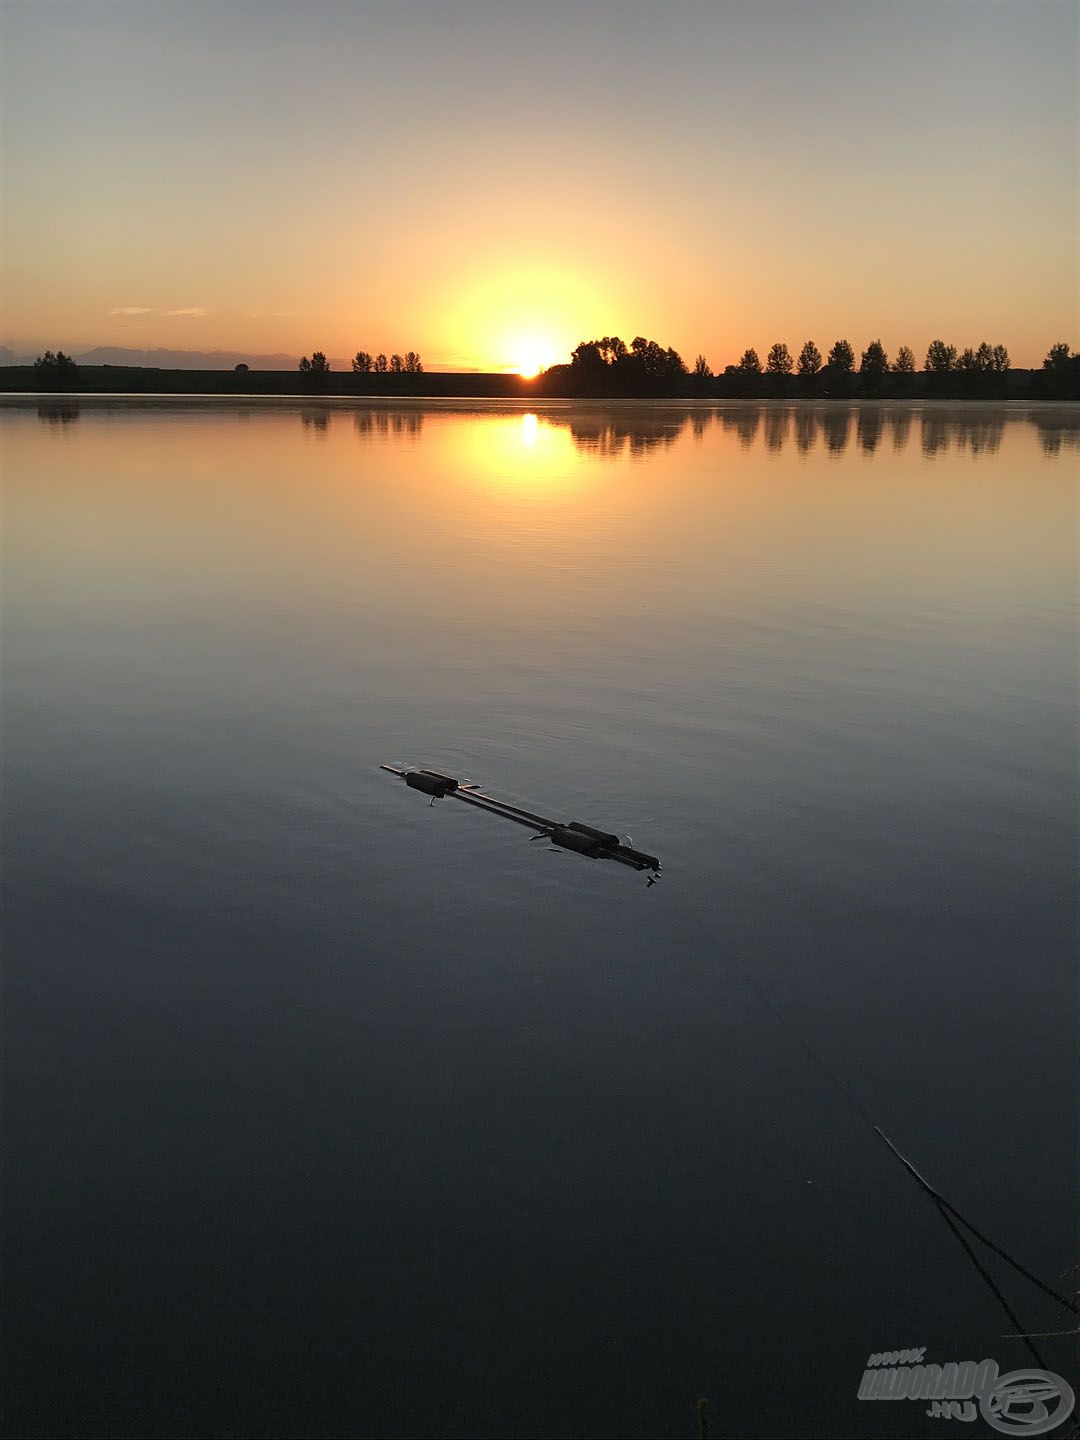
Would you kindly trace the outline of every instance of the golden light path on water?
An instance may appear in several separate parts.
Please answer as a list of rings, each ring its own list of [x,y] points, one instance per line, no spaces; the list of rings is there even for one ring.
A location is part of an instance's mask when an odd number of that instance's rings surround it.
[[[469,483],[496,501],[548,502],[571,495],[586,483],[585,469],[569,428],[534,412],[491,417],[480,425],[455,426],[447,438],[459,473],[469,477]]]

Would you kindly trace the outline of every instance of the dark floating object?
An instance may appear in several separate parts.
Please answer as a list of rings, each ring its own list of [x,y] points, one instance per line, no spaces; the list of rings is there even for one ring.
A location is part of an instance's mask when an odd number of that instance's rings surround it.
[[[434,799],[441,798],[458,790],[460,784],[457,780],[432,771],[419,770],[404,772],[404,778],[407,785],[429,795]]]
[[[578,821],[564,822],[550,819],[510,804],[486,793],[476,785],[426,768],[384,765],[379,768],[402,778],[409,787],[429,796],[431,805],[438,799],[450,797],[534,830],[533,839],[548,839],[557,849],[577,853],[592,859],[614,860],[641,872],[651,872],[647,883],[650,887],[659,877],[662,865],[659,859],[623,843],[616,834],[603,831]]]

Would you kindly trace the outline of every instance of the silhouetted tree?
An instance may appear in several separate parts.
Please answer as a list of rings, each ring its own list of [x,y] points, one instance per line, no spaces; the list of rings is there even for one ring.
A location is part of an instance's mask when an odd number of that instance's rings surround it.
[[[1043,362],[1043,369],[1053,372],[1067,369],[1070,358],[1070,345],[1066,342],[1057,342],[1052,344]]]
[[[1004,394],[1008,387],[1009,357],[1006,347],[1000,344],[991,346],[984,341],[976,351],[981,370],[981,385],[985,391],[999,395]]]
[[[394,353],[390,359],[390,373],[401,374],[404,369],[403,361],[401,355]]]
[[[836,341],[829,351],[825,367],[822,373],[822,381],[828,395],[843,395],[850,392],[855,363],[855,354],[852,346],[845,338]]]
[[[600,341],[580,342],[572,351],[570,368],[574,378],[575,387],[587,391],[604,387],[607,379],[606,373],[607,363],[603,354]]]
[[[351,368],[354,373],[369,373],[373,370],[374,358],[369,352],[358,350],[352,360],[351,364]]]
[[[794,361],[786,344],[777,341],[771,347],[767,355],[765,365],[765,387],[768,394],[776,396],[786,394]],[[768,424],[766,428],[768,434]]]
[[[863,391],[867,394],[875,394],[879,392],[889,371],[889,363],[887,354],[879,339],[870,342],[866,350],[862,353],[859,374]]]
[[[583,342],[576,346],[571,353],[571,365],[586,368],[606,363],[601,353],[599,342],[595,341]]]
[[[36,384],[43,389],[66,389],[75,382],[78,372],[78,367],[75,361],[60,349],[56,352],[48,351],[36,358],[33,366]]]
[[[811,340],[807,340],[801,349],[798,362],[798,373],[803,380],[812,381],[822,367],[822,356],[816,344]]]
[[[374,371],[377,373],[386,373],[388,370],[388,363],[386,355],[380,352],[375,358],[374,365]]]
[[[299,362],[299,370],[307,377],[312,380],[321,379],[330,373],[330,365],[324,352],[315,351],[310,358],[303,356]]]
[[[989,364],[991,353],[989,345],[983,342],[977,350],[967,346],[959,355],[955,368],[958,383],[964,394],[977,394],[984,391],[990,379]]]
[[[238,362],[234,368],[234,372],[239,375],[247,375],[249,372],[249,366],[243,362]]]
[[[735,383],[734,393],[741,396],[755,395],[760,392],[762,368],[759,357],[755,349],[751,347],[744,351],[733,371]]]
[[[925,368],[928,372],[937,375],[947,374],[954,369],[957,359],[956,346],[948,345],[939,338],[931,342],[927,352]]]
[[[955,382],[949,379],[956,370],[958,357],[956,347],[936,338],[928,347],[925,366],[927,389],[931,395],[941,395],[947,392]]]
[[[629,355],[621,357],[612,367],[616,374],[624,370],[633,378],[636,372],[641,387],[647,392],[655,392],[669,388],[687,373],[685,365],[675,349],[662,347],[658,342],[638,335],[631,343]]]
[[[837,340],[828,353],[827,364],[836,374],[850,374],[854,371],[855,355],[853,348],[847,340]]]
[[[423,367],[420,356],[417,352],[411,350],[406,353],[404,360],[404,368],[407,373],[414,374],[422,373]]]
[[[604,337],[593,343],[597,345],[601,358],[605,364],[610,365],[617,364],[628,355],[628,348],[623,340],[615,335],[610,337]]]
[[[712,375],[706,358],[703,354],[699,353],[695,360],[692,372],[695,378],[701,381],[708,380]]]
[[[898,350],[891,368],[893,378],[892,385],[894,393],[901,395],[909,394],[915,384],[916,364],[914,353],[909,346],[902,345]]]
[[[1051,346],[1043,362],[1039,388],[1042,393],[1055,398],[1080,398],[1080,355],[1071,352],[1067,342],[1057,342]]]
[[[647,379],[654,383],[661,383],[675,378],[686,373],[686,367],[679,354],[670,347],[666,349],[657,342],[638,335],[631,343],[631,357],[637,361]]]
[[[579,343],[572,353],[566,382],[576,394],[650,394],[675,392],[685,381],[688,373],[682,358],[674,349],[642,336],[636,336],[629,347],[618,337],[607,336]]]

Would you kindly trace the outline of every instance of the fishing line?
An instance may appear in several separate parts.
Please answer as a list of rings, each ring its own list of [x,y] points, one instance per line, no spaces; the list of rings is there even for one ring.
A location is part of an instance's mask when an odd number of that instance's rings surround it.
[[[1045,1283],[987,1237],[965,1216],[929,1183],[878,1126],[874,1125],[875,1131],[915,1180],[938,1205],[942,1206],[983,1244],[1012,1266],[1031,1283],[1073,1313],[1080,1316],[1080,1307]]]
[[[979,1274],[995,1296],[1003,1310],[1015,1328],[1018,1338],[1022,1339],[1025,1345],[1032,1355],[1039,1369],[1045,1370],[1049,1368],[1036,1347],[1028,1333],[1023,1332],[1021,1323],[1011,1308],[1006,1298],[987,1269],[982,1265],[974,1251],[950,1215],[948,1206],[939,1198],[935,1203],[940,1214],[964,1250]]]
[[[1080,1307],[1035,1275],[1006,1251],[986,1236],[924,1177],[893,1143],[854,1094],[793,1026],[752,974],[728,952],[717,946],[718,953],[736,972],[791,1039],[797,1044],[857,1114],[884,1142],[916,1182],[932,1199],[936,1208],[1013,1324],[1018,1338],[1022,1338],[1035,1358],[1040,1369],[1048,1369],[994,1279],[981,1263],[956,1222],[963,1226],[978,1240],[1011,1266],[1032,1284],[1073,1314],[1080,1315]]]

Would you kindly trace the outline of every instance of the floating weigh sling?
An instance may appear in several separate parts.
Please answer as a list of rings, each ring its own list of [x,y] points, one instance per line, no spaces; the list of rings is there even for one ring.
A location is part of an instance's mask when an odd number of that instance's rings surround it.
[[[550,819],[510,804],[486,793],[477,786],[426,768],[402,767],[383,764],[379,768],[402,778],[409,787],[429,796],[432,801],[450,797],[533,830],[532,839],[547,839],[558,849],[575,852],[588,858],[614,860],[641,872],[650,872],[648,884],[654,884],[662,869],[659,859],[622,842],[618,835],[600,830],[578,821],[564,822]]]

